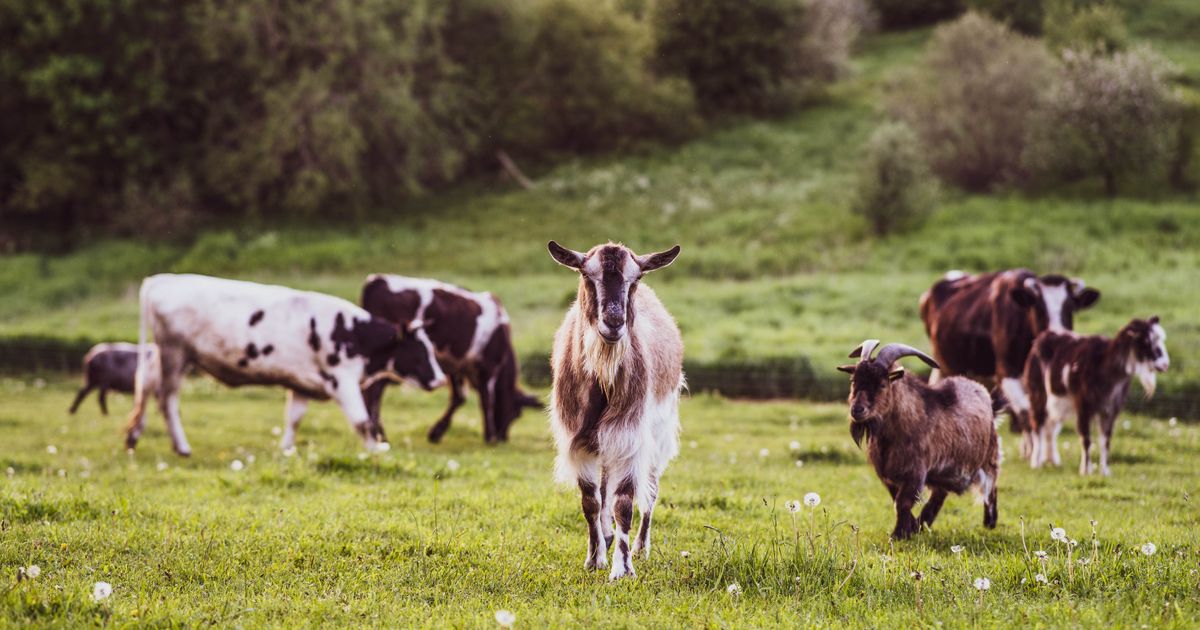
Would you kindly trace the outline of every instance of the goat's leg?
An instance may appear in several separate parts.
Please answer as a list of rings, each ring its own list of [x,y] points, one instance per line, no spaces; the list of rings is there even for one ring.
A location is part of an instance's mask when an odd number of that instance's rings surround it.
[[[998,519],[997,490],[997,483],[993,480],[990,490],[985,497],[984,502],[984,514],[983,523],[986,528],[993,529],[996,527]]]
[[[926,503],[921,512],[919,518],[919,525],[929,526],[931,527],[942,507],[947,495],[946,491],[938,488],[934,488],[929,499]]]
[[[923,479],[904,482],[898,485],[895,495],[894,504],[897,518],[892,537],[898,540],[903,540],[908,538],[919,531],[919,522],[912,514],[912,508],[919,499],[923,491],[924,481]]]
[[[1050,455],[1052,464],[1057,467],[1062,464],[1058,446],[1058,438],[1063,426],[1063,422],[1060,420],[1059,422],[1055,423],[1049,436],[1050,444]]]
[[[645,500],[641,508],[640,518],[641,522],[637,536],[633,546],[633,554],[635,555],[640,551],[644,552],[644,557],[649,558],[650,554],[650,534],[653,511],[657,500],[659,475],[655,472],[651,472],[647,484]]]
[[[587,570],[602,569],[607,566],[607,548],[601,532],[601,490],[597,464],[593,461],[580,465],[578,473],[577,482],[581,495],[581,505],[583,516],[588,528],[588,537],[587,554],[584,565]]]
[[[632,523],[634,502],[637,492],[637,484],[636,473],[632,466],[623,466],[609,470],[616,484],[612,492],[613,509],[615,524],[614,548],[610,580],[614,580],[635,575],[633,567],[629,533]]]
[[[466,401],[463,392],[463,378],[459,375],[446,374],[449,382],[450,400],[449,405],[437,422],[431,427],[427,435],[429,442],[434,443],[440,442],[446,431],[450,428],[453,414]]]
[[[613,505],[610,494],[608,470],[602,470],[600,478],[600,492],[601,500],[600,523],[601,532],[604,542],[604,552],[606,556],[608,551],[612,545],[614,534],[613,528],[614,524],[613,509]]]

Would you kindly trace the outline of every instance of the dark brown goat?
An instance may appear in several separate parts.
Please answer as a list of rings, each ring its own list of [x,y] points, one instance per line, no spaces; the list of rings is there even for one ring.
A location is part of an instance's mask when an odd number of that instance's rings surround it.
[[[878,340],[866,340],[848,356],[862,359],[856,364],[837,368],[851,375],[850,407],[851,435],[860,448],[865,437],[867,458],[893,498],[897,518],[892,538],[907,539],[923,526],[931,526],[949,493],[961,494],[973,485],[984,498],[984,527],[995,528],[998,516],[996,485],[1000,461],[999,440],[993,419],[1002,402],[993,399],[984,387],[964,377],[949,377],[932,386],[892,365],[901,358],[914,355],[936,369],[939,365],[929,356],[904,344],[888,344],[872,359]],[[917,520],[910,511],[921,498],[926,485],[933,491]]]

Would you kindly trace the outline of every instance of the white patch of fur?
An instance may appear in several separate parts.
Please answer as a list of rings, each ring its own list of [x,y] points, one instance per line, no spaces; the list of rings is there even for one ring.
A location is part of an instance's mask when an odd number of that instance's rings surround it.
[[[1004,395],[1007,399],[1011,408],[1017,412],[1026,412],[1030,410],[1031,404],[1025,390],[1024,386],[1018,378],[1012,377],[1002,379],[1001,388]]]
[[[944,279],[950,281],[955,281],[966,277],[970,275],[963,271],[959,270],[950,270],[945,273]]]
[[[973,490],[977,493],[977,503],[988,504],[990,495],[995,485],[996,480],[981,468],[977,473],[972,485]]]
[[[1053,285],[1043,285],[1041,287],[1041,293],[1046,309],[1048,317],[1048,329],[1057,332],[1063,332],[1067,330],[1063,320],[1063,311],[1066,300],[1069,296],[1067,284]]]
[[[1154,395],[1156,387],[1156,372],[1152,363],[1144,362],[1135,362],[1133,371],[1142,387],[1145,393],[1146,398],[1150,398]]]
[[[417,292],[421,301],[416,317],[424,320],[426,309],[432,299],[434,289],[439,289],[471,301],[478,305],[481,311],[476,321],[475,333],[465,357],[466,360],[476,360],[481,357],[484,349],[494,333],[495,329],[510,322],[507,312],[499,306],[490,292],[473,292],[458,286],[435,280],[390,274],[373,274],[367,277],[367,282],[379,279],[385,281],[389,290],[396,292],[411,290]]]

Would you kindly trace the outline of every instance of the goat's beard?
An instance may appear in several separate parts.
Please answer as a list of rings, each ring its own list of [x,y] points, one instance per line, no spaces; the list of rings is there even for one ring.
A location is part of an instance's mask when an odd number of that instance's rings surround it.
[[[602,390],[609,401],[614,400],[621,369],[625,356],[630,346],[629,334],[623,335],[619,341],[612,343],[604,341],[594,327],[589,327],[584,336],[583,342],[587,368],[594,374]]]
[[[1152,365],[1144,362],[1137,362],[1134,367],[1134,372],[1138,379],[1145,393],[1145,398],[1149,399],[1154,395],[1156,387],[1156,374]]]

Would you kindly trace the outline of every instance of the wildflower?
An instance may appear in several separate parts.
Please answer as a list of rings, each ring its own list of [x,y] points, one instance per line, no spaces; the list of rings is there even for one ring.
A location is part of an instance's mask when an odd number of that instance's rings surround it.
[[[453,473],[459,470],[460,466],[459,462],[457,460],[451,459],[447,461],[446,466],[449,471]]]
[[[10,478],[12,478],[15,474],[15,470],[13,467],[9,466],[6,470],[6,475]]]
[[[1132,427],[1132,422],[1129,420],[1125,420],[1122,425],[1125,430],[1130,430]]]
[[[916,581],[920,581],[923,577],[923,573],[918,570],[910,573],[910,577]]]
[[[1142,545],[1140,549],[1143,554],[1147,556],[1151,556],[1155,554],[1157,549],[1155,544],[1151,542],[1147,542]]]
[[[789,450],[793,452],[799,451],[801,448],[801,444],[797,441],[794,440],[789,443]]]
[[[390,451],[391,447],[389,442],[380,442],[376,444],[375,449],[374,449],[376,453],[385,453]]]
[[[1036,550],[1033,555],[1040,560],[1044,560],[1048,557],[1048,553],[1043,550]]]
[[[1045,584],[1048,584],[1048,579],[1043,573],[1039,573],[1035,575],[1035,581]]]
[[[1168,426],[1173,427],[1177,425],[1178,421],[1176,417],[1171,417],[1168,421]]]
[[[768,448],[761,448],[758,454],[760,458],[764,458],[768,457],[770,453]]]
[[[156,465],[156,470],[160,472],[168,470],[169,465],[164,461],[159,461]]]
[[[52,445],[47,445],[46,450],[48,454],[54,455],[58,453],[58,449],[55,445],[51,444]]]
[[[95,602],[99,602],[104,600],[111,596],[113,590],[111,584],[101,581],[94,583],[91,599]]]
[[[292,446],[284,450],[282,453],[285,457],[292,457],[296,455],[297,451],[296,447]]]
[[[974,585],[977,590],[981,591],[985,591],[989,589],[991,584],[990,579],[983,577],[977,577],[974,581]]]
[[[1081,558],[1077,561],[1080,566],[1086,566],[1091,563],[1089,558]]]
[[[66,477],[66,473],[65,469],[58,469],[56,474],[60,477]]]
[[[31,565],[28,567],[21,568],[25,576],[30,579],[35,579],[41,575],[41,568],[37,565]]]
[[[361,461],[365,461],[368,457],[368,453],[364,452],[360,452],[357,454],[357,458]]]
[[[796,467],[801,468],[804,466],[804,461],[799,459],[795,462]]]
[[[246,455],[246,462],[252,464],[256,461],[256,456],[252,453]]]
[[[239,471],[243,470],[244,466],[243,461],[236,459],[231,462],[230,466],[231,470],[235,471]]]
[[[796,513],[800,511],[801,507],[801,503],[798,501],[787,501],[785,504],[786,509],[792,513]]]
[[[680,552],[681,557],[685,559],[690,557],[690,552],[686,550],[684,550]]]
[[[507,610],[498,610],[495,614],[495,621],[502,627],[507,628],[511,628],[515,622],[516,618],[515,614]]]
[[[805,505],[814,508],[820,504],[821,499],[818,493],[814,492],[810,492],[805,495],[803,500]]]
[[[1058,527],[1054,527],[1051,531],[1051,539],[1060,542],[1067,542],[1067,536],[1064,528]]]
[[[275,427],[272,427],[270,432],[274,436],[278,436],[282,434],[282,428],[278,426],[273,426]]]
[[[733,596],[738,596],[741,594],[742,590],[741,586],[735,582],[728,585],[727,590],[728,593]]]
[[[694,441],[690,441],[689,444],[689,448],[694,449],[698,448],[698,442]]]
[[[952,545],[949,549],[953,552],[951,553],[957,554],[961,553],[964,549],[964,547],[960,545]]]

